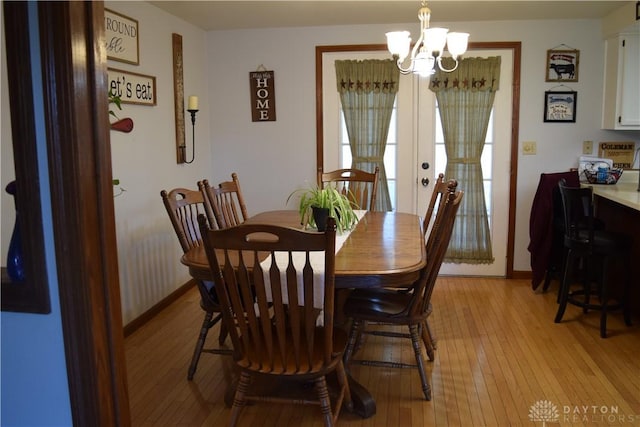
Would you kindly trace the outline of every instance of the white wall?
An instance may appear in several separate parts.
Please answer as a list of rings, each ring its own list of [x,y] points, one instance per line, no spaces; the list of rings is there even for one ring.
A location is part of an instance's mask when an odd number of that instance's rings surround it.
[[[137,20],[139,24],[139,66],[109,60],[110,67],[156,77],[157,106],[123,105],[123,109],[116,112],[120,118],[131,117],[135,123],[132,133],[111,132],[113,175],[127,191],[115,198],[115,205],[123,320],[125,325],[189,280],[188,270],[179,262],[181,250],[160,197],[160,190],[181,187],[197,189],[196,181],[217,176],[212,171],[212,156],[210,140],[208,83],[210,78],[206,58],[206,33],[145,2],[105,2],[105,7]],[[176,164],[173,74],[172,32],[182,35],[185,110],[189,95],[199,95],[199,112],[196,117],[195,131],[196,135],[195,160],[192,164]],[[191,158],[192,128],[190,114],[185,111],[185,140],[187,144],[187,158]]]
[[[227,176],[232,170],[239,173],[250,212],[283,208],[287,196],[293,189],[315,180],[315,45],[385,43],[384,32],[394,29],[410,29],[414,34],[418,31],[415,23],[398,25],[344,26],[209,32],[207,49],[211,73],[210,88],[213,164],[216,176]],[[600,20],[562,20],[558,21],[477,22],[454,23],[448,26],[455,30],[465,30],[471,33],[471,41],[522,41],[520,128],[519,141],[536,141],[538,154],[534,156],[519,156],[514,270],[530,271],[528,223],[531,204],[541,172],[559,172],[575,166],[584,140],[601,141],[640,140],[639,132],[617,132],[600,130],[603,54],[604,45],[600,34]],[[546,50],[565,44],[580,51],[579,82],[567,85],[578,92],[576,123],[543,123],[544,92],[555,87],[556,83],[545,83]],[[248,74],[262,64],[275,72],[277,122],[251,123]]]

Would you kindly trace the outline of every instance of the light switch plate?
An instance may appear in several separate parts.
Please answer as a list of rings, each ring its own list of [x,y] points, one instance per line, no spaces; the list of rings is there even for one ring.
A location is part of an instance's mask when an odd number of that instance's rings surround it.
[[[536,153],[536,142],[534,141],[524,141],[522,145],[522,151],[523,155],[535,155]]]
[[[583,150],[582,154],[588,155],[593,154],[593,142],[591,141],[583,141]]]

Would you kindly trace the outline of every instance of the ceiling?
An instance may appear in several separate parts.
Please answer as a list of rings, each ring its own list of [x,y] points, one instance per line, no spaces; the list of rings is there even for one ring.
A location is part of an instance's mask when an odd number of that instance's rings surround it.
[[[391,1],[375,0],[336,1],[332,0],[310,1],[306,0],[288,1],[247,1],[243,0],[229,1],[161,1],[148,2],[204,30],[218,30],[342,25],[404,23],[416,21],[420,2],[416,0],[395,0]],[[432,22],[556,19],[598,19],[621,7],[630,1],[604,1],[582,0],[560,1],[555,0],[537,1],[517,0],[513,1],[503,0],[494,1],[432,0],[427,3],[432,12]]]

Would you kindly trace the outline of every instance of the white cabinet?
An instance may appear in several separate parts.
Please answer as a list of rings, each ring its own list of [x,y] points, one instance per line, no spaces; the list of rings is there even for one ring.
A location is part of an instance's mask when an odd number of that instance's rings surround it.
[[[602,128],[620,130],[640,130],[640,32],[636,32],[622,33],[605,40],[605,60]]]

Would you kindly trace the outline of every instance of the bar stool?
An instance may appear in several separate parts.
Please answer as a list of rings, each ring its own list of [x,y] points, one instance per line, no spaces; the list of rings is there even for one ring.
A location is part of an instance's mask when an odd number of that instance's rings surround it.
[[[591,187],[584,188],[567,186],[565,180],[561,180],[558,184],[563,204],[565,227],[564,243],[565,251],[565,267],[559,297],[559,305],[554,323],[560,323],[564,314],[567,303],[582,307],[584,312],[593,309],[601,311],[600,326],[600,336],[606,338],[606,320],[609,311],[622,308],[626,326],[631,326],[630,314],[627,303],[630,283],[630,256],[631,240],[630,236],[599,229],[594,226],[593,191]],[[621,301],[611,304],[608,287],[610,263],[620,259],[624,264],[623,296]],[[583,288],[571,291],[571,276],[577,272],[576,266],[581,266]],[[592,302],[592,283],[597,285],[596,293],[599,303]]]

